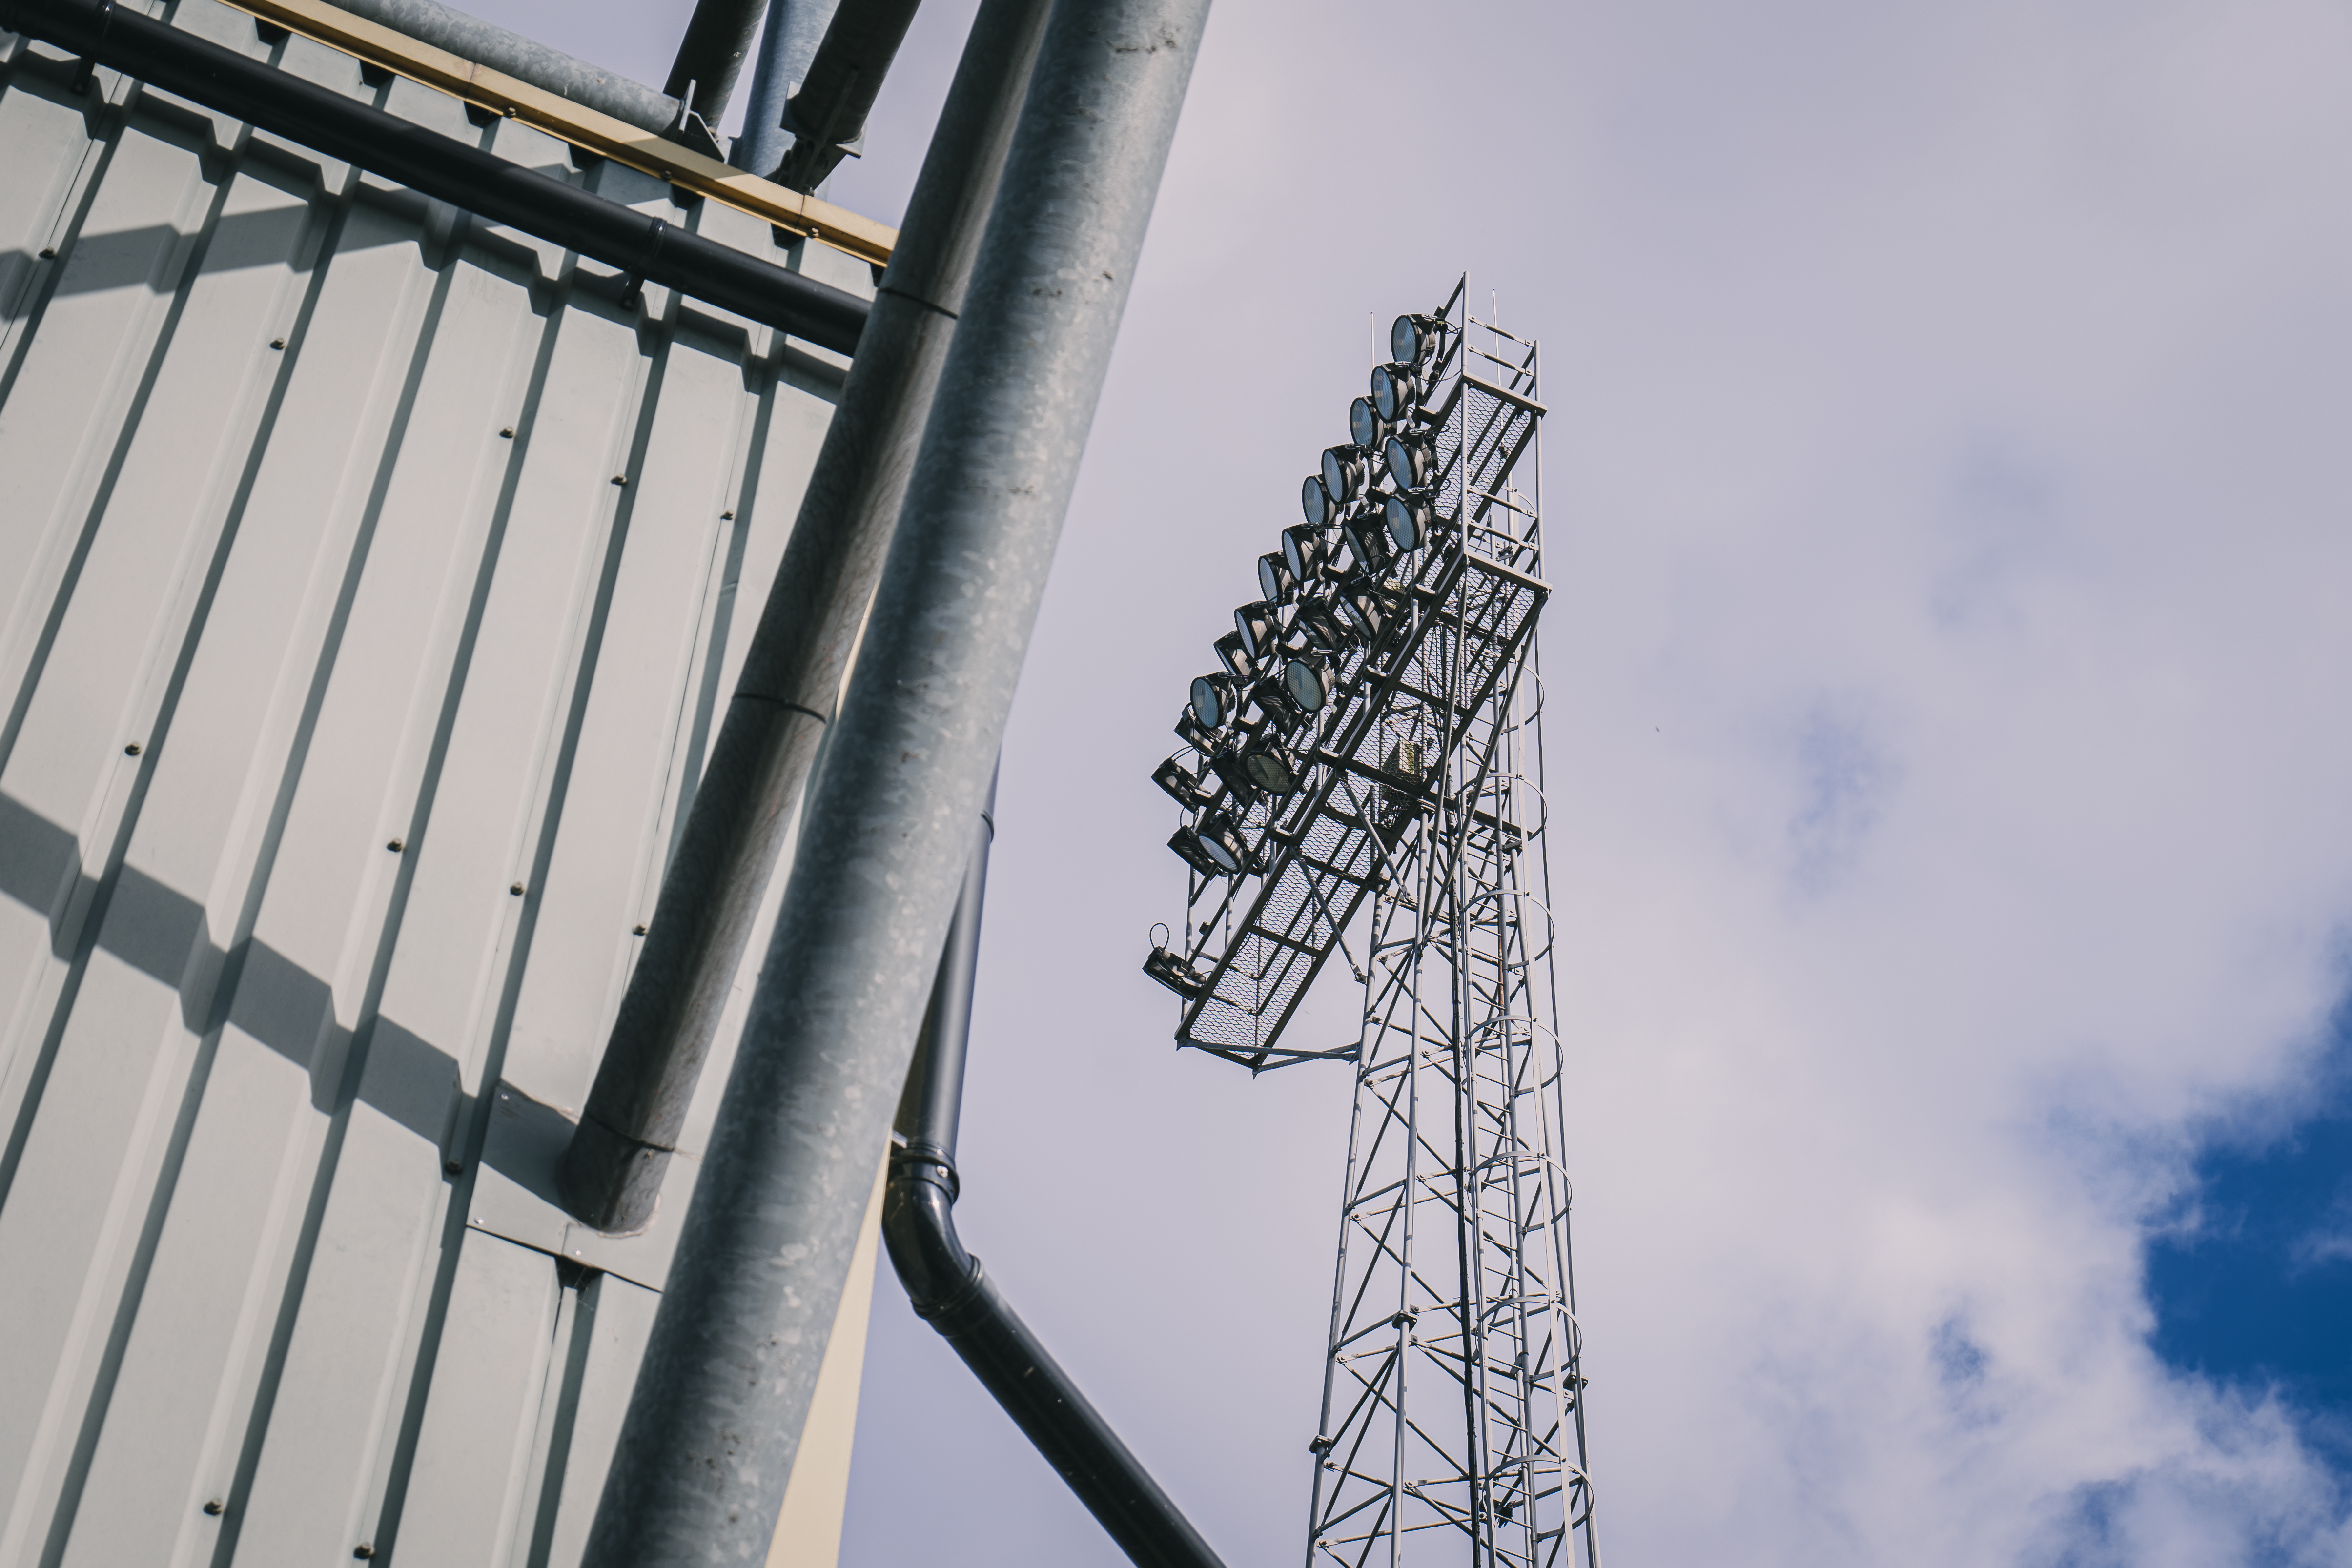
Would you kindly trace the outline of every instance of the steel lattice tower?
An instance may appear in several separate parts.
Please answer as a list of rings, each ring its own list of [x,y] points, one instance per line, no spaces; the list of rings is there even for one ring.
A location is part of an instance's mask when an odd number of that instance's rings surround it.
[[[1536,346],[1469,316],[1461,285],[1424,329],[1433,345],[1414,363],[1410,413],[1380,425],[1423,449],[1391,461],[1396,479],[1427,475],[1405,500],[1425,506],[1425,537],[1381,563],[1352,507],[1386,497],[1337,496],[1349,568],[1324,567],[1338,589],[1301,588],[1276,627],[1278,648],[1330,660],[1332,696],[1320,712],[1301,713],[1264,690],[1225,731],[1179,722],[1201,768],[1158,776],[1197,815],[1171,845],[1194,862],[1183,950],[1156,949],[1146,970],[1186,998],[1177,1040],[1261,1071],[1321,1058],[1353,1062],[1355,1092],[1306,1559],[1359,1568],[1460,1562],[1478,1567],[1597,1568],[1570,1249],[1561,1051],[1557,1034],[1535,624],[1545,599],[1536,434],[1540,420]],[[1365,988],[1360,1039],[1322,1050],[1286,1047],[1279,1039],[1324,959],[1337,950]],[[1356,591],[1375,581],[1391,615],[1371,614],[1347,649],[1314,648],[1314,595]],[[1240,765],[1276,742],[1298,766],[1293,790],[1252,792]],[[1246,854],[1241,874],[1217,874],[1216,841]]]

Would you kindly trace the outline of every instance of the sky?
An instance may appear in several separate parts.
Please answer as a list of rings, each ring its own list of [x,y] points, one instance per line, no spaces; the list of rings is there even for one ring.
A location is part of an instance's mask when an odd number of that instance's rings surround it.
[[[2339,0],[1977,0],[1968,5],[1649,0],[1424,5],[1263,2],[1213,12],[1008,735],[967,1092],[960,1228],[1004,1291],[1233,1567],[1301,1557],[1349,1088],[1341,1067],[1248,1075],[1171,1043],[1173,1000],[1138,972],[1150,925],[1180,915],[1172,808],[1148,781],[1175,709],[1370,368],[1372,324],[1437,303],[1466,269],[1476,309],[1543,345],[1547,741],[1590,1435],[1605,1556],[1628,1564],[2352,1564],[2352,12]],[[877,1568],[951,1550],[961,1566],[1117,1564],[1118,1554],[884,1273],[877,1287],[843,1563]],[[933,0],[830,198],[887,222],[899,217],[971,7]],[[477,0],[478,12],[656,83],[688,6]],[[1298,1029],[1345,1028],[1353,999],[1328,976]]]

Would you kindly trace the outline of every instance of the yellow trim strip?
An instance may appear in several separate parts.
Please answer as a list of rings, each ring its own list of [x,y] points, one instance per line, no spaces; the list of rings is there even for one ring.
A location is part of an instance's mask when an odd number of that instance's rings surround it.
[[[744,172],[701,153],[318,0],[227,0],[235,8],[471,103],[509,117],[571,144],[656,176],[687,192],[716,201],[876,265],[888,263],[898,232],[849,211]]]

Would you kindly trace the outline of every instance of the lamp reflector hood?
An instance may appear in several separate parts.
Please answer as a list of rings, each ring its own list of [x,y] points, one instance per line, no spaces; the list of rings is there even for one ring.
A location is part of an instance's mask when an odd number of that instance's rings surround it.
[[[1318,528],[1328,525],[1331,519],[1334,509],[1333,499],[1325,487],[1321,476],[1308,476],[1302,483],[1301,491],[1302,512],[1308,526]]]
[[[1263,600],[1286,603],[1295,594],[1300,580],[1288,564],[1281,551],[1261,555],[1258,560],[1258,577]]]
[[[1234,721],[1240,706],[1236,685],[1231,676],[1223,674],[1197,676],[1192,683],[1190,692],[1190,708],[1196,721],[1209,730],[1222,729]]]
[[[1372,371],[1370,390],[1373,407],[1382,420],[1395,423],[1408,418],[1415,408],[1417,386],[1411,364],[1392,363],[1378,367]]]

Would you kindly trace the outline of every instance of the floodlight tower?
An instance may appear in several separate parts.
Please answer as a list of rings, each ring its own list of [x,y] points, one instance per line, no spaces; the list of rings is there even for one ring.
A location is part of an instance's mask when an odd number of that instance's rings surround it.
[[[1153,773],[1188,814],[1170,845],[1192,866],[1182,940],[1157,944],[1144,968],[1184,998],[1176,1040],[1259,1071],[1319,1059],[1351,1062],[1356,1082],[1306,1561],[1359,1568],[1464,1562],[1476,1568],[1598,1568],[1570,1262],[1562,1082],[1548,890],[1536,622],[1547,597],[1538,500],[1537,347],[1469,315],[1460,283],[1435,313],[1399,318],[1369,394],[1350,406],[1349,443],[1329,449],[1302,491],[1305,517],[1259,564],[1261,601],[1242,607],[1177,724],[1186,747]],[[1308,985],[1335,951],[1364,988],[1357,1039],[1316,1048],[1282,1040]]]

